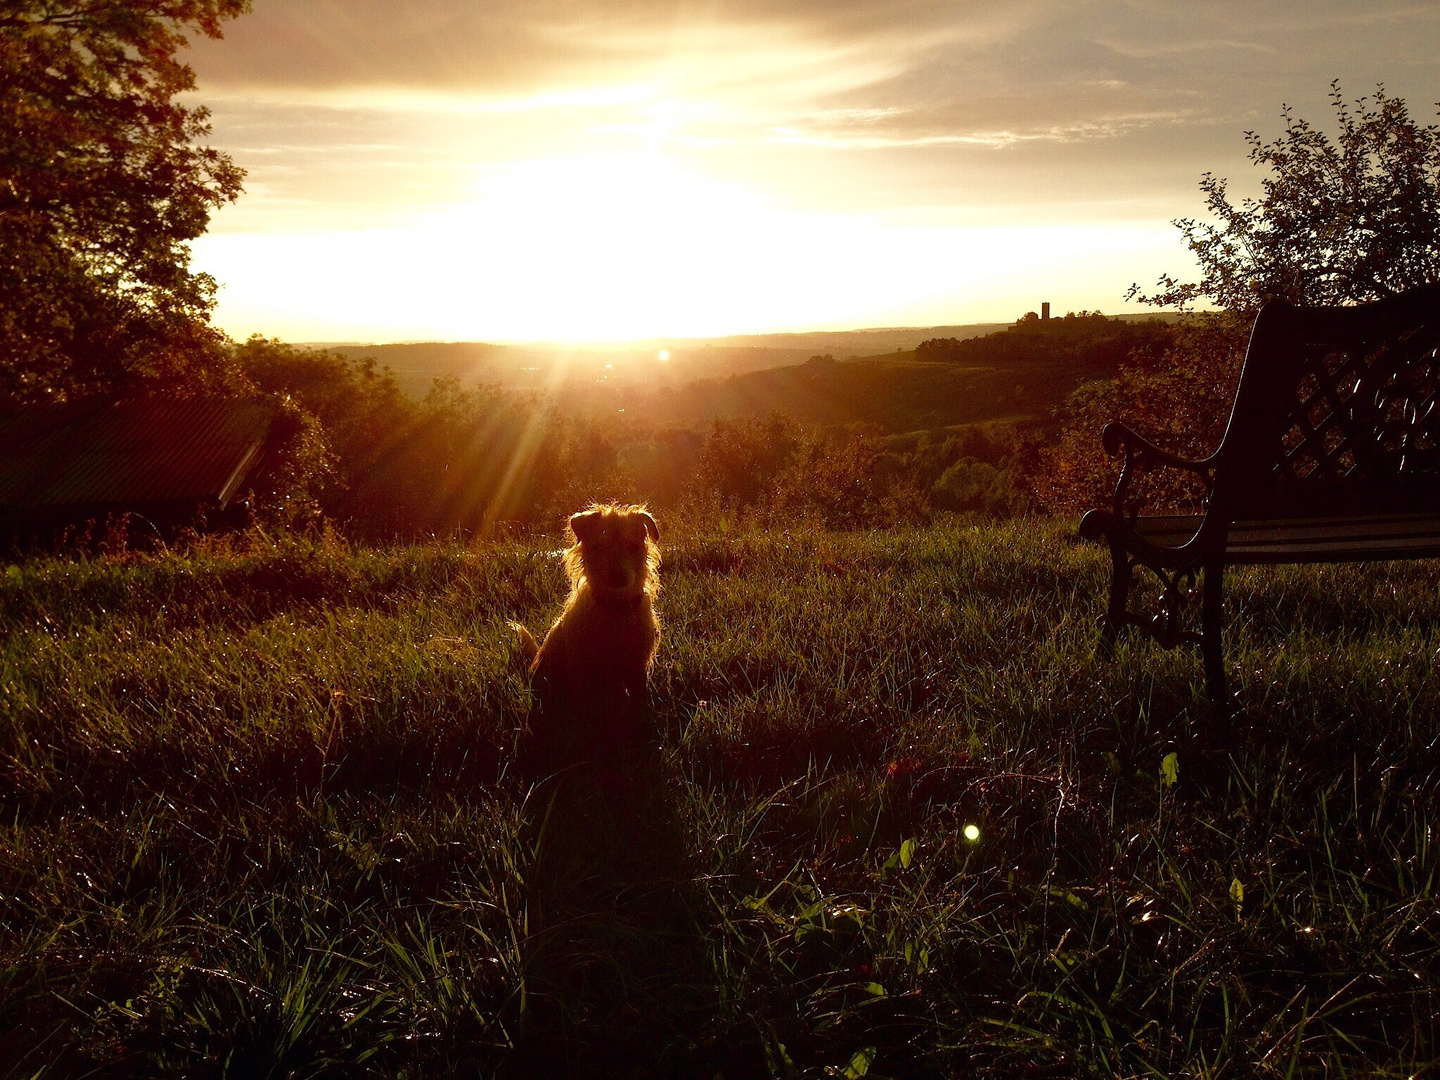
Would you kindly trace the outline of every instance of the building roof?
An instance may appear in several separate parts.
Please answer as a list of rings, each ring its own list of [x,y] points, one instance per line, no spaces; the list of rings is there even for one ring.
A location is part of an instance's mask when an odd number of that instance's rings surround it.
[[[261,403],[231,400],[147,398],[0,414],[0,509],[113,506],[213,500],[224,507],[259,460],[274,413]]]

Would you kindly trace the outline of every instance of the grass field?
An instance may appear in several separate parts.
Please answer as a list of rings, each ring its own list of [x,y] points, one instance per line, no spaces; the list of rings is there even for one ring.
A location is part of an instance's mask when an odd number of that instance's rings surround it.
[[[616,396],[624,400],[626,415],[650,424],[711,422],[716,419],[762,418],[778,412],[807,425],[876,424],[888,432],[903,432],[1006,419],[1048,418],[1083,378],[1104,373],[1044,361],[982,367],[919,361],[910,354],[824,364],[805,364],[748,373],[722,380],[699,380],[680,387]],[[599,411],[603,399],[595,397],[591,406]]]
[[[1417,1076],[1440,1069],[1440,567],[1433,563],[1234,572],[1228,580],[1227,661],[1242,707],[1231,738],[1211,740],[1198,658],[1132,642],[1107,664],[1092,655],[1109,567],[1066,523],[869,534],[782,533],[666,538],[662,607],[667,629],[652,687],[661,753],[628,786],[526,782],[509,765],[529,698],[505,620],[541,627],[557,607],[562,573],[544,544],[351,550],[331,542],[262,542],[167,556],[24,563],[0,577],[0,1073],[11,1076],[959,1076]]]

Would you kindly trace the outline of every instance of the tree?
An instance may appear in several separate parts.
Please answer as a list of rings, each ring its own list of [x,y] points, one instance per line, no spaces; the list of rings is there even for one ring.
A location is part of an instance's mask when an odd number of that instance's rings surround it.
[[[1166,274],[1152,296],[1132,285],[1129,296],[1146,303],[1186,308],[1203,296],[1236,315],[1249,317],[1270,297],[1310,305],[1364,302],[1440,279],[1440,129],[1413,121],[1405,102],[1378,88],[1373,99],[1359,98],[1351,111],[1336,81],[1330,91],[1340,131],[1336,142],[1283,106],[1284,134],[1267,144],[1253,131],[1246,133],[1251,162],[1269,168],[1261,198],[1230,202],[1226,180],[1206,172],[1200,185],[1215,223],[1186,219],[1176,221],[1204,274],[1198,283],[1181,283]]]
[[[1202,458],[1215,449],[1224,433],[1246,343],[1240,322],[1228,314],[1206,314],[1192,316],[1177,328],[1171,346],[1158,360],[1138,352],[1114,377],[1083,382],[1066,400],[1059,437],[1038,451],[1029,483],[1037,503],[1053,512],[1076,512],[1107,505],[1115,483],[1117,465],[1103,454],[1099,436],[1106,423],[1120,419],[1164,447],[1185,457]],[[1139,480],[1131,489],[1157,507],[1166,506],[1193,510],[1198,494],[1188,473],[1160,469]]]
[[[211,211],[239,196],[243,174],[224,154],[196,144],[209,132],[208,111],[176,100],[196,85],[193,70],[175,57],[192,31],[219,38],[222,22],[246,11],[249,0],[8,0],[0,9],[0,398],[13,403],[56,401],[158,385],[204,388],[226,380],[224,337],[209,324],[216,283],[189,268],[189,242],[204,233]]]
[[[715,492],[723,503],[738,509],[755,506],[773,492],[779,478],[795,459],[803,442],[803,432],[789,416],[775,413],[763,421],[756,419],[714,420],[700,451],[697,474],[706,488]]]

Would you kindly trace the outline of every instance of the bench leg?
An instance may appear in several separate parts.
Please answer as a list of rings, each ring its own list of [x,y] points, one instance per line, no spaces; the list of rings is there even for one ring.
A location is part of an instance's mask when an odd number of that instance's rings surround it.
[[[1203,571],[1202,616],[1203,654],[1208,694],[1213,704],[1221,704],[1227,700],[1227,689],[1224,668],[1221,629],[1223,586],[1223,563],[1206,564]]]
[[[1113,540],[1109,546],[1112,557],[1112,579],[1107,610],[1101,625],[1100,655],[1107,660],[1112,658],[1119,629],[1123,625],[1131,579],[1131,572],[1123,548]]]

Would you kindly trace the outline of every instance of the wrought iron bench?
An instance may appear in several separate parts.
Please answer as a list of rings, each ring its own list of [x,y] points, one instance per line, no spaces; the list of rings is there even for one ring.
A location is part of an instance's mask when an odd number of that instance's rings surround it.
[[[1208,694],[1217,704],[1227,698],[1221,635],[1223,573],[1226,565],[1362,561],[1440,556],[1440,284],[1357,307],[1299,308],[1282,301],[1268,302],[1256,317],[1228,425],[1220,445],[1210,456],[1194,462],[1164,451],[1119,422],[1108,424],[1101,437],[1107,454],[1124,458],[1111,509],[1087,511],[1080,523],[1080,536],[1108,544],[1114,564],[1110,598],[1102,624],[1102,645],[1108,653],[1122,627],[1135,626],[1167,648],[1193,643],[1202,649]],[[1137,476],[1158,468],[1185,469],[1203,485],[1202,512],[1193,514],[1143,514],[1132,486]],[[1129,610],[1130,594],[1140,568],[1154,575],[1161,590],[1156,614]],[[1185,609],[1199,581],[1201,596],[1200,631],[1186,630]]]

